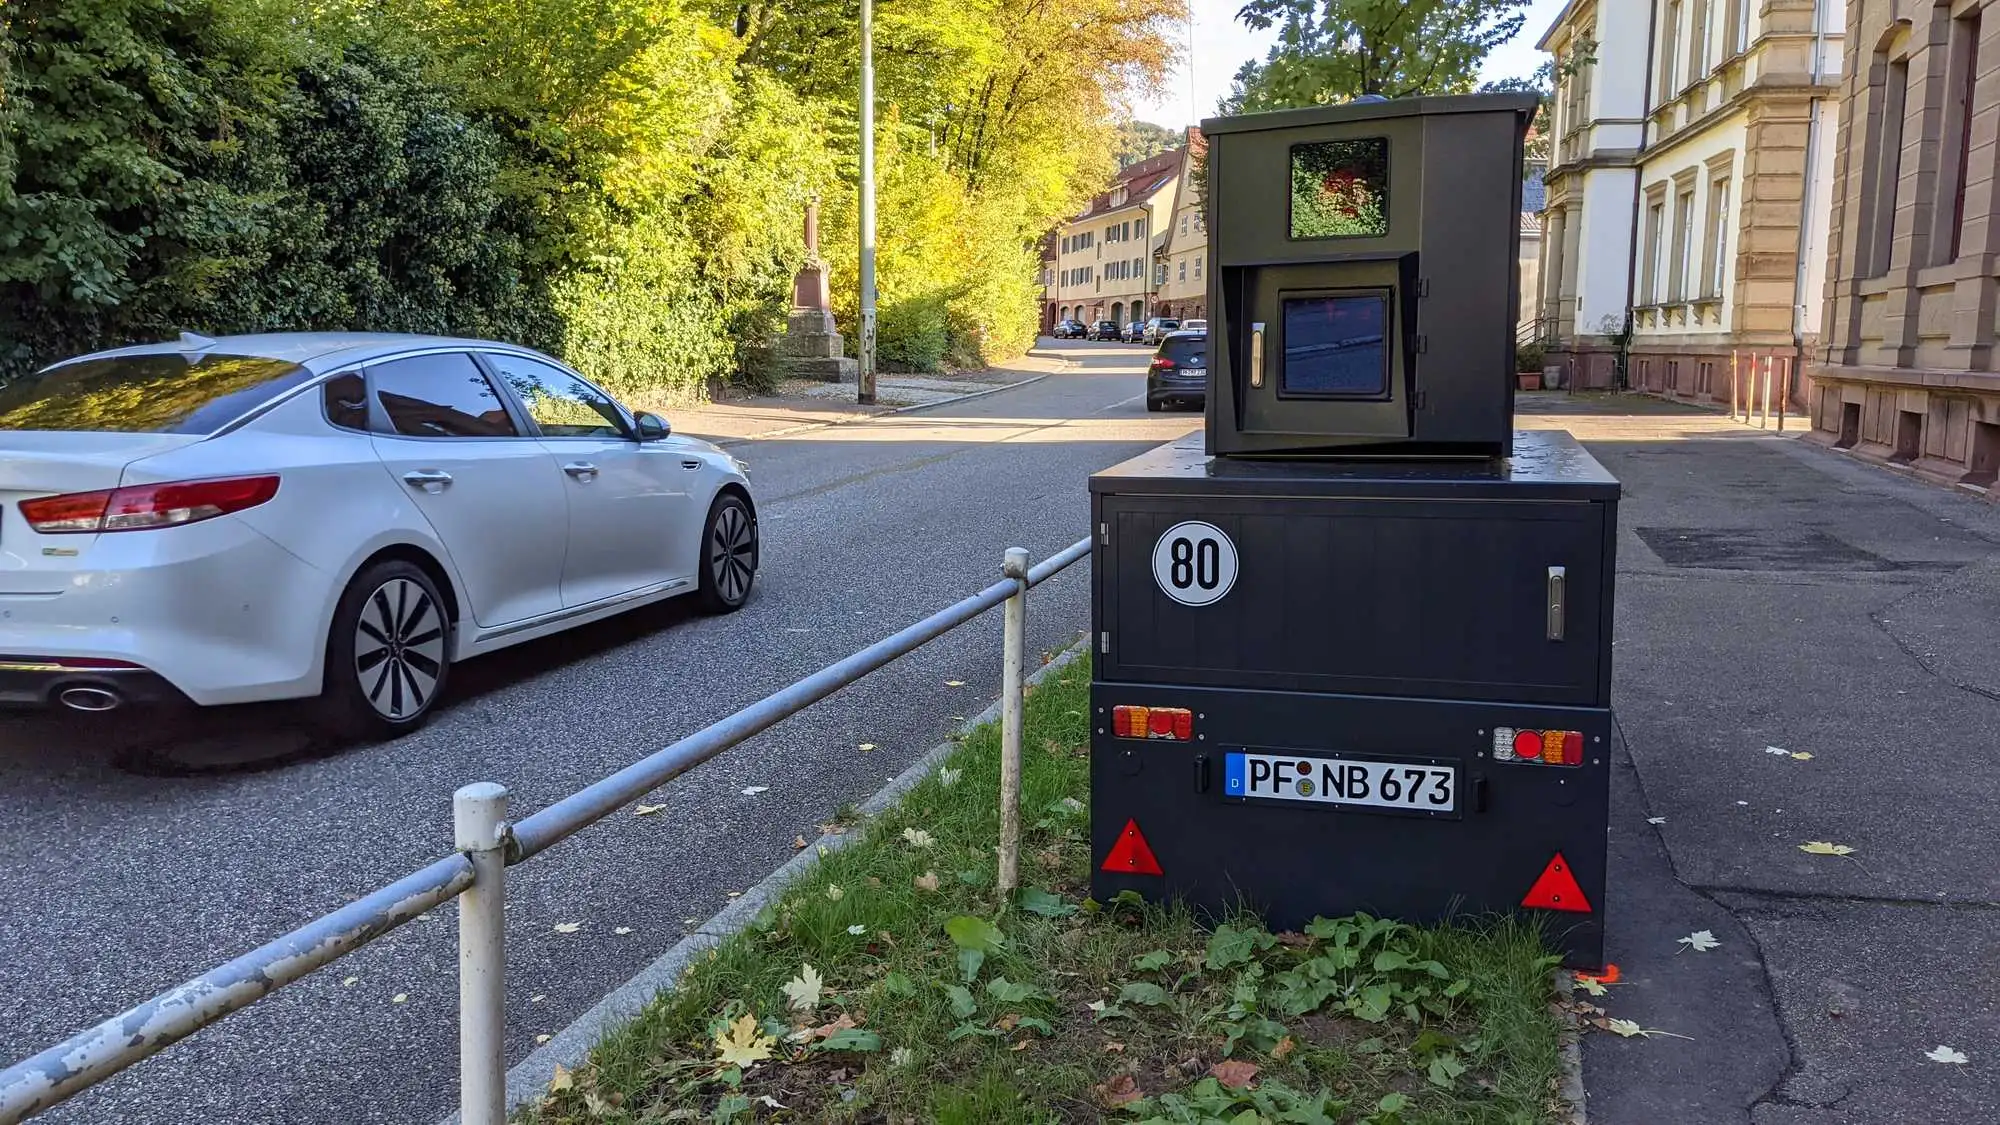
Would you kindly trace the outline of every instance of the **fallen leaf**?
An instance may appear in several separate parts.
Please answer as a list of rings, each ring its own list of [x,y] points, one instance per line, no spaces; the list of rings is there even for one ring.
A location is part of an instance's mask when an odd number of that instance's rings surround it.
[[[796,1011],[812,1011],[820,1002],[824,982],[820,974],[809,964],[803,964],[799,974],[783,986],[781,990],[787,998],[789,1007]]]
[[[847,933],[854,936],[858,936],[866,932],[866,926],[862,924],[854,924],[847,927]]]
[[[530,997],[530,1003],[539,1003],[546,998],[545,994],[536,994]]]
[[[617,935],[630,935],[633,931],[632,927],[621,926],[614,928],[613,933]]]
[[[1030,1045],[1030,1040],[1024,1039],[1014,1042],[1009,1049],[1014,1052],[1019,1052],[1027,1049]]]
[[[650,816],[665,810],[667,806],[664,804],[652,805],[640,804],[636,806],[634,815],[638,817]]]
[[[1274,1059],[1282,1061],[1295,1049],[1296,1044],[1291,1036],[1287,1035],[1282,1037],[1272,1049],[1271,1054]]]
[[[1647,819],[1647,823],[1651,825],[1660,825],[1666,823],[1667,818],[1663,817],[1651,817]]]
[[[912,1061],[913,1053],[909,1047],[896,1047],[888,1055],[890,1065],[898,1067],[906,1066]]]
[[[921,890],[934,892],[938,890],[940,885],[940,879],[935,871],[927,871],[926,873],[913,879],[914,886]]]
[[[549,1092],[554,1093],[561,1092],[573,1088],[574,1082],[572,1073],[563,1064],[557,1064],[548,1086]]]
[[[770,1058],[775,1039],[761,1033],[754,1015],[746,1013],[713,1036],[713,1043],[718,1051],[718,1060],[727,1065],[742,1067]]]
[[[392,997],[392,1003],[399,1004],[405,1003],[408,998],[406,993],[398,993]]]
[[[1123,1053],[1125,1050],[1125,1044],[1118,1041],[1108,1041],[1103,1044],[1102,1050],[1106,1053]]]
[[[913,847],[923,848],[931,846],[934,842],[934,838],[927,831],[911,827],[906,827],[901,834],[902,838]]]
[[[553,1036],[546,1034],[538,1034],[535,1039],[535,1040],[538,1045],[548,1043]]]
[[[1109,1108],[1116,1108],[1139,1100],[1142,1095],[1133,1076],[1129,1074],[1121,1074],[1093,1088],[1102,1104]]]
[[[1680,939],[1677,943],[1685,945],[1697,952],[1704,952],[1717,947],[1721,944],[1713,935],[1711,930],[1700,930]]]
[[[1580,975],[1575,978],[1576,986],[1588,995],[1596,997],[1606,995],[1608,990],[1604,983],[1593,977]]]
[[[1846,845],[1820,841],[1812,841],[1797,846],[1800,850],[1810,854],[1844,856],[1849,855],[1855,851],[1853,847]]]
[[[944,681],[945,686],[955,688],[965,686],[965,681],[953,679]]]
[[[358,982],[358,977],[354,976],[350,976],[343,979],[341,982],[342,987],[349,987]]]
[[[741,793],[746,796],[754,796],[760,794],[769,790],[770,786],[753,785],[742,788]]]
[[[1925,1057],[1936,1062],[1953,1065],[1965,1065],[1969,1059],[1964,1053],[1945,1045],[1940,1045],[1930,1051],[1925,1053]]]
[[[761,1095],[755,1100],[759,1103],[771,1108],[782,1110],[788,1108],[779,1102],[773,1097],[769,1095]]]
[[[1065,797],[1059,803],[1066,810],[1072,813],[1081,813],[1085,807],[1081,801],[1074,797]]]
[[[858,750],[863,753],[875,751],[878,745],[871,742],[863,742],[858,745]]]
[[[941,786],[947,788],[953,787],[962,775],[962,768],[946,768],[940,770],[938,775]]]
[[[1624,1037],[1640,1037],[1667,1036],[1691,1040],[1693,1037],[1656,1029],[1645,1029],[1634,1021],[1614,1018],[1592,1021],[1595,1025]]]
[[[732,899],[740,897],[744,892],[737,890],[730,890],[726,892],[726,897]]]
[[[844,892],[842,888],[837,885],[829,884],[826,890],[826,897],[832,901],[840,901],[844,896]]]
[[[1209,1069],[1208,1073],[1217,1079],[1223,1086],[1234,1089],[1246,1088],[1251,1084],[1259,1070],[1257,1065],[1241,1059],[1229,1059],[1217,1063]]]
[[[815,1027],[802,1029],[790,1037],[793,1041],[804,1042],[828,1039],[842,1031],[855,1029],[857,1025],[851,1014],[843,1013],[834,1021]]]
[[[792,846],[794,850],[802,850],[808,846],[808,841],[801,835],[795,837]]]
[[[1804,761],[1813,759],[1814,755],[1809,752],[1796,752],[1789,754],[1792,759]]]
[[[580,928],[581,923],[575,922],[556,923],[553,928],[555,933],[564,934],[576,933]]]
[[[1788,750],[1780,747],[1767,745],[1763,750],[1768,754],[1780,756],[1788,756],[1792,753]]]

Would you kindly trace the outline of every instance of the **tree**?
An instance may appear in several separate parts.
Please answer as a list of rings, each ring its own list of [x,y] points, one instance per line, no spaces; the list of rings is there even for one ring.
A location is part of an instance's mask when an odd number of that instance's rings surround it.
[[[1175,147],[1183,141],[1181,131],[1138,120],[1128,120],[1117,124],[1115,155],[1119,167],[1123,168]]]
[[[1550,153],[1551,106],[1555,68],[1553,60],[1546,60],[1528,77],[1513,77],[1491,81],[1481,86],[1479,93],[1523,92],[1535,94],[1540,99],[1532,123],[1530,136],[1525,145],[1526,156],[1531,160],[1546,161]]]
[[[1252,29],[1280,28],[1280,39],[1263,62],[1246,63],[1237,75],[1232,93],[1223,103],[1224,112],[1247,112],[1344,102],[1366,94],[1393,97],[1471,92],[1484,56],[1521,30],[1527,0],[1248,0],[1237,17]]]

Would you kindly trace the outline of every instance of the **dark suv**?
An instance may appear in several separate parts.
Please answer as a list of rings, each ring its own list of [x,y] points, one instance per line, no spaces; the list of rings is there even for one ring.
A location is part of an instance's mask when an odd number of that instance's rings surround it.
[[[1101,341],[1118,341],[1120,337],[1120,328],[1116,322],[1108,320],[1102,320],[1095,323],[1088,332],[1087,339]]]
[[[1080,339],[1086,335],[1086,327],[1079,321],[1067,319],[1057,321],[1052,330],[1052,336],[1057,339]]]
[[[1161,340],[1147,372],[1146,398],[1148,411],[1162,411],[1171,402],[1197,409],[1204,408],[1207,385],[1207,333],[1169,332]]]

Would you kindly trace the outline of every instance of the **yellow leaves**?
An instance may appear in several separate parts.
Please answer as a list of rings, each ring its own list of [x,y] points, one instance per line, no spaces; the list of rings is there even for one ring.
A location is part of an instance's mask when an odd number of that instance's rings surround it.
[[[781,990],[787,998],[788,1006],[795,1011],[810,1012],[820,1004],[824,981],[820,974],[809,964],[803,964],[799,974],[783,986]]]
[[[825,893],[827,898],[832,901],[839,901],[844,897],[845,893],[841,887],[835,884],[829,884],[826,889]]]
[[[754,1016],[746,1013],[713,1035],[712,1042],[717,1051],[718,1061],[729,1066],[746,1067],[770,1058],[776,1040],[762,1033]]]
[[[391,1000],[392,1004],[402,1004],[406,1002],[408,998],[407,993],[398,993],[393,996]]]
[[[932,846],[934,839],[931,834],[924,830],[911,827],[906,827],[901,834],[902,839],[911,846],[917,848],[926,848]]]
[[[663,804],[647,805],[642,803],[636,806],[634,816],[639,817],[645,817],[654,815],[664,810],[667,806]]]
[[[1593,1025],[1617,1035],[1628,1038],[1634,1037],[1645,1038],[1664,1036],[1685,1039],[1692,1041],[1694,1037],[1657,1029],[1642,1028],[1636,1021],[1617,1018],[1591,1020]]]
[[[877,744],[870,742],[863,742],[858,745],[857,749],[861,752],[865,753],[872,752],[878,748]]]
[[[1810,841],[1797,846],[1799,850],[1811,854],[1820,855],[1849,856],[1856,850],[1852,847],[1842,844],[1820,841]]]
[[[569,1090],[574,1087],[574,1078],[572,1072],[561,1064],[557,1064],[552,1077],[548,1085],[548,1091],[553,1094]]]
[[[554,932],[560,934],[572,934],[577,932],[581,928],[581,923],[577,922],[564,922],[555,924],[553,928]]]
[[[954,679],[944,681],[944,686],[956,688],[965,686],[965,682],[961,680]]]
[[[1678,944],[1684,945],[1697,952],[1706,952],[1722,944],[1715,938],[1710,930],[1696,931],[1685,937],[1678,939]]]

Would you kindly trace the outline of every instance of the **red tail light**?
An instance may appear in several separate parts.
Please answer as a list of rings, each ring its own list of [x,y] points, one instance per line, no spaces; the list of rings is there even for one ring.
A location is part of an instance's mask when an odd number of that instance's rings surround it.
[[[1193,713],[1187,708],[1155,707],[1122,705],[1113,707],[1113,730],[1116,737],[1138,739],[1160,739],[1187,741],[1192,738]]]
[[[278,493],[280,477],[269,476],[173,482],[46,497],[22,502],[19,506],[24,519],[37,531],[45,534],[111,532],[178,526],[240,511],[265,503]]]
[[[1176,368],[1178,364],[1170,358],[1163,356],[1159,356],[1152,359],[1151,367],[1155,370],[1166,370]]]

